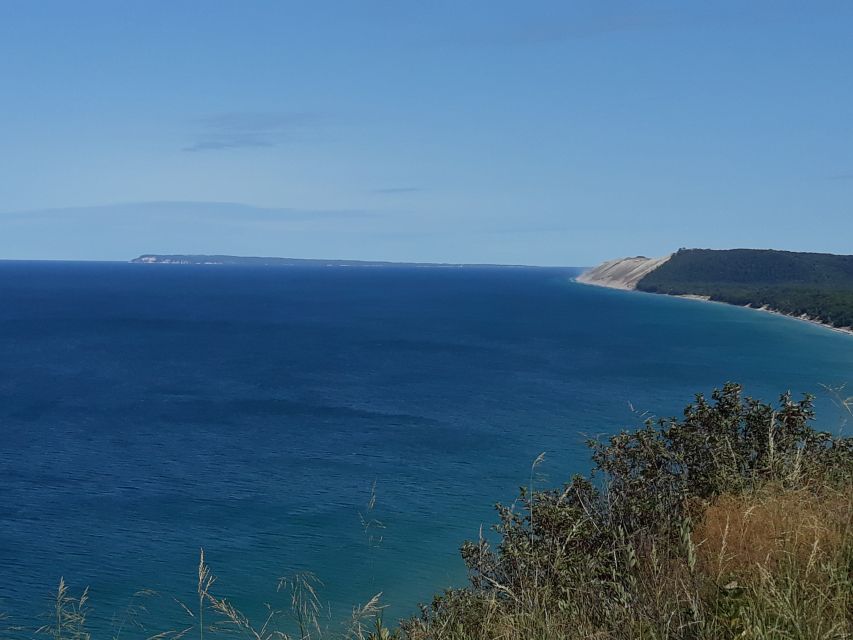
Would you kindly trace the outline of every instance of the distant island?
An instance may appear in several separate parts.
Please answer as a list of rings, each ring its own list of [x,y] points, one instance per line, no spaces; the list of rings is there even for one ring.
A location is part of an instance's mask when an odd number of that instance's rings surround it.
[[[132,263],[155,264],[208,265],[289,266],[363,267],[397,267],[401,266],[414,267],[445,268],[473,267],[494,268],[523,268],[528,269],[543,268],[527,265],[510,265],[463,263],[427,263],[415,262],[409,263],[385,261],[340,260],[291,258],[283,257],[254,257],[222,255],[148,254],[144,254],[131,260]],[[578,269],[573,267],[563,267],[567,269]]]
[[[853,255],[842,255],[747,249],[719,250],[697,249],[681,249],[675,253],[659,258],[634,257],[612,260],[586,271],[577,278],[578,282],[606,287],[699,298],[776,312],[842,329],[850,330],[853,325]]]

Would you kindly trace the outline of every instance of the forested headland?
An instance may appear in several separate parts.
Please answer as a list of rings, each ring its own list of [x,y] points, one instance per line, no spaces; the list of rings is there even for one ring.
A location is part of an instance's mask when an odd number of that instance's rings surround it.
[[[705,296],[712,300],[753,307],[765,307],[788,315],[803,316],[837,327],[853,327],[853,255],[840,255],[769,250],[739,249],[729,250],[681,249],[639,281],[636,286],[638,290],[656,293]]]

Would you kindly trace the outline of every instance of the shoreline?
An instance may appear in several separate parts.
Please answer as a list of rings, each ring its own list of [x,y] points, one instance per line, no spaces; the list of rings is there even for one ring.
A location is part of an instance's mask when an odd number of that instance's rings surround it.
[[[805,316],[798,316],[765,306],[757,307],[746,305],[740,305],[718,300],[713,300],[706,296],[691,294],[674,294],[647,292],[624,286],[615,286],[576,278],[572,280],[579,284],[623,291],[667,296],[673,298],[679,298],[717,304],[763,312],[807,323],[828,329],[838,333],[853,336],[853,327],[839,327]]]

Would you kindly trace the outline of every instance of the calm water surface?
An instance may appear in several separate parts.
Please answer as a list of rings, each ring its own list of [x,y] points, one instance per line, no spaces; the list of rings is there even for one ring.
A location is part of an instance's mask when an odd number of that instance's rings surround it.
[[[276,578],[309,569],[325,583],[320,592],[335,618],[382,590],[393,617],[411,613],[436,590],[466,579],[457,547],[493,519],[491,504],[512,499],[517,486],[528,481],[530,461],[546,450],[541,482],[560,483],[588,465],[583,438],[638,424],[637,411],[675,415],[692,396],[729,380],[742,381],[750,394],[771,400],[783,390],[821,393],[821,384],[853,383],[853,338],[789,319],[726,306],[572,284],[567,270],[285,268],[0,262],[0,609],[27,616],[41,610],[61,575],[75,587],[90,585],[94,616],[105,620],[142,587],[190,600],[194,592],[198,548],[204,546],[221,590],[253,613],[276,598]],[[840,414],[827,399],[820,402],[826,428],[840,429]],[[181,618],[172,600],[161,596],[156,607]],[[384,524],[365,532],[360,515]],[[375,482],[376,509],[366,511]]]

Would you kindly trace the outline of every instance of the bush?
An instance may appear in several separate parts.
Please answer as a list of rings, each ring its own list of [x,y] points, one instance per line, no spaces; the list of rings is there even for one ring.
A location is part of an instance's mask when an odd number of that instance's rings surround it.
[[[447,592],[402,627],[412,639],[511,638],[732,638],[845,637],[851,631],[851,514],[853,463],[851,440],[835,438],[810,426],[815,413],[810,395],[798,401],[784,393],[776,408],[743,396],[740,385],[728,384],[707,399],[699,394],[680,419],[649,421],[639,430],[621,433],[604,442],[590,442],[594,467],[590,477],[576,477],[561,489],[534,492],[523,487],[515,506],[498,505],[497,544],[493,547],[486,539],[466,543],[461,550],[471,576],[470,588]]]

